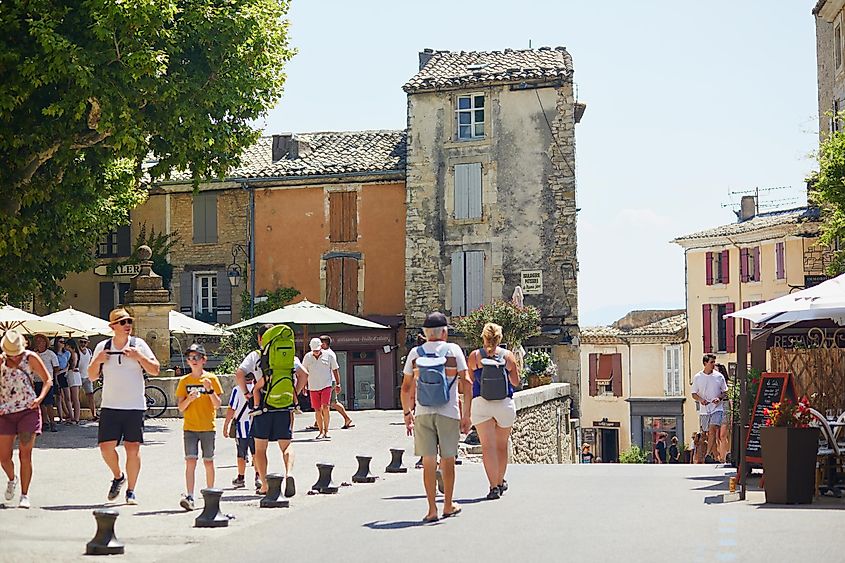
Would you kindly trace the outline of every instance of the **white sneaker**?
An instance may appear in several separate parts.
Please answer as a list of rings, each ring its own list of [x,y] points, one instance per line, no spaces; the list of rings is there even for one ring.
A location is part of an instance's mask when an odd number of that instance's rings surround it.
[[[8,481],[4,497],[6,501],[10,501],[13,499],[18,482],[17,476],[11,480]]]
[[[31,505],[28,496],[22,494],[20,497],[19,503],[18,507],[21,508],[25,509],[29,509]]]

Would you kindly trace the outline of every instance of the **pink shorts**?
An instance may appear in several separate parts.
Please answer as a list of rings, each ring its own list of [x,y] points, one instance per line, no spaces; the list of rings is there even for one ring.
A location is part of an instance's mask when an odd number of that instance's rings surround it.
[[[40,409],[27,409],[19,412],[4,415],[0,415],[0,435],[16,435],[24,433],[42,434],[42,425]]]
[[[329,406],[330,403],[332,387],[328,387],[323,389],[315,391],[313,390],[309,391],[309,395],[312,407],[315,411],[325,406]]]

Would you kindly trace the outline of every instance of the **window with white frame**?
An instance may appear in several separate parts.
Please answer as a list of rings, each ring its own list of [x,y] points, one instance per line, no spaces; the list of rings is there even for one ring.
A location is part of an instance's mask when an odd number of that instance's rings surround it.
[[[195,303],[194,314],[195,318],[206,321],[216,321],[216,315],[218,307],[218,299],[217,276],[217,272],[199,272],[194,274],[194,289]]]
[[[682,347],[678,344],[664,347],[664,395],[670,397],[683,396],[684,392],[683,388],[682,371]]]
[[[457,97],[457,106],[456,110],[457,126],[457,139],[463,140],[483,138],[485,135],[485,129],[484,125],[485,117],[485,96],[482,94],[472,94]]]
[[[482,192],[481,188],[482,172],[481,163],[471,163],[469,164],[457,164],[454,168],[454,218],[460,219],[482,218]]]

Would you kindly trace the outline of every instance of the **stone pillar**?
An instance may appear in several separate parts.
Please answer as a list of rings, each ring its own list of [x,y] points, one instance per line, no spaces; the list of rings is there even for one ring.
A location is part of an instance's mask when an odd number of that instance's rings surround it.
[[[150,347],[163,368],[169,364],[170,358],[170,349],[169,312],[175,309],[176,304],[170,301],[170,294],[168,290],[163,288],[162,278],[152,270],[152,251],[148,246],[144,245],[139,248],[139,257],[141,261],[141,271],[130,281],[130,288],[126,294],[126,307],[135,318],[133,334],[144,339]]]

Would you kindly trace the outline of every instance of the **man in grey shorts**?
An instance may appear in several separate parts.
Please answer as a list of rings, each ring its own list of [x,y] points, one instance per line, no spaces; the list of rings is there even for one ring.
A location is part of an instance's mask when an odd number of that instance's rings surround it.
[[[724,406],[721,401],[727,397],[727,386],[724,376],[714,369],[716,365],[716,357],[712,354],[703,354],[703,369],[694,376],[691,389],[692,397],[700,406],[700,422],[702,432],[707,432],[707,448],[705,462],[709,456],[712,460],[719,461],[718,446],[720,436],[720,428],[724,418]]]
[[[443,518],[454,516],[461,511],[460,507],[452,502],[455,478],[455,462],[461,432],[469,432],[470,420],[466,410],[470,404],[472,386],[469,379],[466,359],[459,345],[446,342],[448,335],[448,325],[446,317],[441,313],[435,312],[428,315],[423,325],[426,342],[410,351],[404,367],[401,395],[405,425],[409,435],[414,435],[415,455],[423,457],[423,480],[429,509],[422,522],[433,522],[439,519],[435,501],[437,461],[438,451],[444,484],[444,497]],[[418,373],[416,361],[422,356],[446,358],[446,378],[449,383],[448,403],[435,407],[416,404],[414,390]],[[459,407],[458,396],[459,390],[463,395],[463,403]]]

